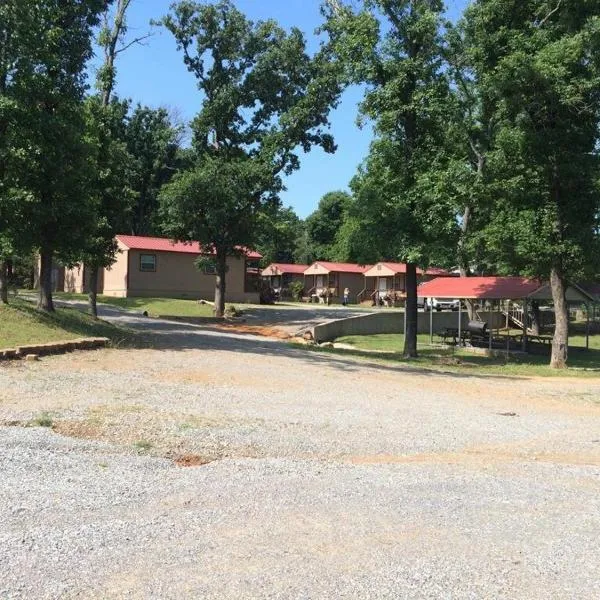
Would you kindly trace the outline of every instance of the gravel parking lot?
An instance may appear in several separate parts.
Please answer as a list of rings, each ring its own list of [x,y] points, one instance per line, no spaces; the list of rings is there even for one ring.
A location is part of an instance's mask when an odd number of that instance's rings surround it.
[[[0,598],[600,598],[600,380],[504,379],[435,373],[304,352],[277,341],[217,333],[206,328],[155,321],[147,325],[116,313],[136,326],[149,327],[159,349],[94,351],[0,366]]]

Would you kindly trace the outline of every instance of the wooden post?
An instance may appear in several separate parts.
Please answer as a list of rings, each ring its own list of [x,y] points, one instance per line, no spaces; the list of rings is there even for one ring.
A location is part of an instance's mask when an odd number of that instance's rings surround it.
[[[527,342],[528,342],[527,338],[528,306],[528,302],[526,297],[523,301],[523,327],[522,329],[523,333],[522,344],[522,348],[523,352],[527,352]]]
[[[462,321],[462,301],[463,300],[459,299],[458,316],[458,344],[459,348],[462,344],[461,343],[462,335],[461,337]]]
[[[434,344],[433,343],[433,310],[431,310],[429,311],[430,329],[430,345]],[[426,306],[425,304],[425,308],[426,310]]]
[[[589,350],[589,345],[590,323],[590,307],[589,303],[585,303],[586,311],[586,350]]]
[[[506,331],[506,359],[508,362],[509,354],[509,345],[510,341],[509,330],[509,316],[510,304],[510,300],[506,300],[506,326],[505,324]]]
[[[488,349],[491,357],[492,345],[494,319],[493,315],[494,311],[494,304],[492,300],[489,306],[489,319],[490,321],[488,331]]]

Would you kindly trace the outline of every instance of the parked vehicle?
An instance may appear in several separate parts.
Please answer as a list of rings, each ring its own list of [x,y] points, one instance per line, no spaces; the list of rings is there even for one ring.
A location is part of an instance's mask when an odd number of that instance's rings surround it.
[[[426,298],[418,298],[418,307],[422,307],[426,311],[431,309],[436,311],[449,310],[458,311],[460,304],[460,300],[456,299],[448,299]]]

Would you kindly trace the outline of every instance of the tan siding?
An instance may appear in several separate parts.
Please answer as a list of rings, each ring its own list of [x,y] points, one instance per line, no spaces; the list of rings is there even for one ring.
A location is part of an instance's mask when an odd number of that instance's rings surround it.
[[[338,286],[340,297],[343,297],[344,288],[349,288],[350,292],[349,298],[352,303],[356,302],[357,295],[365,288],[365,279],[363,274],[349,273],[339,273]]]
[[[129,251],[125,250],[117,254],[116,261],[111,267],[104,270],[103,294],[108,296],[125,297],[128,295],[127,290],[128,257]]]
[[[128,295],[134,297],[183,297],[202,298],[211,300],[214,296],[215,282],[215,275],[203,273],[197,269],[194,263],[198,255],[170,252],[158,252],[129,250],[129,278]],[[226,300],[230,302],[258,302],[258,293],[253,292],[245,293],[245,259],[238,257],[231,257],[227,259],[228,269],[226,280]],[[139,269],[140,254],[156,254],[156,272],[144,272]]]
[[[327,275],[329,272],[329,270],[322,266],[316,263],[313,263],[307,270],[304,274],[307,275]]]
[[[64,291],[71,293],[85,293],[84,278],[85,268],[80,264],[70,269],[65,268],[64,285]]]

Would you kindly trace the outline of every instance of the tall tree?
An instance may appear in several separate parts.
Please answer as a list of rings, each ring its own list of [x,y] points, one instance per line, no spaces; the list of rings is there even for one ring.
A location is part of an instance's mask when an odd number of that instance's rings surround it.
[[[84,224],[90,216],[89,205],[84,201],[87,154],[83,101],[86,85],[85,66],[92,53],[91,44],[93,31],[107,2],[100,0],[82,0],[76,3],[67,3],[54,0],[44,0],[36,3],[18,2],[21,17],[27,25],[26,35],[27,47],[15,65],[13,79],[15,95],[27,118],[20,121],[19,135],[26,140],[23,160],[26,164],[20,185],[31,195],[25,209],[29,232],[40,255],[40,293],[38,305],[42,310],[53,310],[52,292],[52,259],[57,255],[68,254],[81,245],[85,239]]]
[[[14,150],[12,146],[13,142],[14,127],[16,120],[16,108],[12,93],[11,85],[12,71],[19,55],[19,47],[18,40],[14,37],[17,18],[17,8],[14,1],[0,4],[0,303],[8,303],[7,274],[7,261],[13,251],[12,245],[15,236],[12,231],[14,208],[14,191],[10,164]]]
[[[89,137],[93,147],[90,160],[89,181],[87,188],[93,207],[94,216],[89,225],[87,242],[81,250],[79,258],[88,270],[90,311],[93,317],[97,318],[97,299],[99,270],[114,263],[116,251],[115,235],[123,230],[133,198],[127,183],[130,158],[125,147],[125,121],[128,109],[127,103],[113,101],[113,92],[116,80],[116,59],[118,54],[140,39],[136,39],[126,44],[124,40],[127,31],[126,16],[131,0],[117,0],[114,9],[107,8],[104,14],[104,22],[98,37],[98,43],[104,52],[104,61],[98,72],[97,79],[98,95],[88,99],[86,112]]]
[[[27,217],[24,211],[31,199],[25,187],[24,177],[28,168],[26,156],[29,143],[23,131],[28,119],[23,101],[26,91],[26,70],[23,66],[29,64],[37,43],[34,33],[34,13],[30,7],[17,0],[6,0],[0,3],[0,303],[8,303],[7,277],[11,260],[16,252],[29,253],[32,245],[31,232],[27,223]]]
[[[262,264],[267,265],[273,262],[288,263],[293,263],[298,252],[298,245],[302,237],[304,227],[302,222],[291,207],[275,206],[273,210],[269,212],[265,211],[260,217],[259,229],[256,247],[262,257]]]
[[[162,23],[174,36],[189,71],[196,77],[202,96],[202,106],[192,125],[196,162],[192,169],[177,175],[161,194],[166,232],[174,238],[199,241],[207,251],[214,251],[216,263],[215,311],[218,316],[224,313],[227,255],[240,252],[240,246],[256,245],[260,214],[279,202],[278,193],[282,188],[281,173],[289,174],[300,166],[297,148],[307,151],[316,144],[328,152],[334,152],[333,138],[325,131],[329,109],[338,101],[339,89],[336,68],[322,52],[313,57],[307,54],[304,36],[296,27],[287,33],[272,20],[252,23],[228,0],[207,5],[185,0],[175,5]]]
[[[335,260],[339,259],[336,245],[338,233],[345,221],[352,200],[349,193],[342,191],[336,191],[325,194],[320,200],[317,208],[306,220],[306,227],[310,249],[316,260]]]
[[[128,108],[128,103],[113,99],[106,106],[101,95],[94,95],[86,100],[86,123],[88,147],[88,157],[87,184],[85,190],[87,200],[91,210],[84,243],[76,250],[73,256],[74,261],[82,263],[88,286],[90,313],[97,318],[97,301],[98,279],[100,270],[114,263],[117,250],[115,235],[125,230],[135,195],[129,185],[132,159],[126,148],[125,136]]]
[[[516,270],[550,280],[556,318],[550,365],[555,368],[566,367],[568,342],[568,313],[565,295],[569,281],[574,281],[597,268],[598,218],[600,214],[599,165],[600,77],[600,5],[596,2],[563,2],[559,0],[525,0],[513,6],[497,0],[477,0],[466,13],[467,27],[479,41],[477,51],[481,59],[481,68],[488,82],[488,91],[495,96],[495,116],[498,123],[494,151],[490,156],[489,167],[494,173],[495,204],[493,217],[485,233],[491,250],[507,270]]]
[[[390,256],[407,263],[406,325],[404,351],[406,357],[417,356],[417,265],[429,263],[432,247],[440,242],[444,232],[455,230],[455,213],[437,193],[431,177],[435,163],[443,159],[439,152],[444,146],[443,135],[449,89],[443,61],[443,42],[441,35],[443,6],[441,0],[364,0],[362,10],[355,11],[339,2],[330,2],[325,29],[330,33],[337,56],[345,66],[349,81],[366,83],[367,89],[360,113],[374,121],[376,137],[363,173],[355,183],[364,188],[357,192],[366,201],[359,205],[359,227],[355,234],[362,242],[365,256]]]
[[[156,235],[161,232],[158,195],[162,186],[169,182],[186,161],[182,160],[180,147],[182,140],[183,128],[172,120],[166,108],[153,109],[138,104],[132,112],[128,120],[126,132],[127,150],[132,158],[130,185],[135,192],[136,198],[127,229],[134,235]]]

